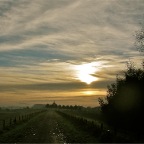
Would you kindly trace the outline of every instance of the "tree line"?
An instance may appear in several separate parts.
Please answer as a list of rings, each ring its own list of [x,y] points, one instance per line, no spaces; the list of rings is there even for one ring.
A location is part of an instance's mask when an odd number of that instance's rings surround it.
[[[71,109],[80,110],[84,108],[83,106],[73,105],[75,106],[71,105],[59,105],[55,103],[55,101],[51,104],[46,104],[45,107],[48,108],[53,108],[66,109]]]

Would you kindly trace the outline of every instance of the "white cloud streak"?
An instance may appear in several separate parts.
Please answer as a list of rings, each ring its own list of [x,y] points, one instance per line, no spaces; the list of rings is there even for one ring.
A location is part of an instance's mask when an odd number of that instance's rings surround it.
[[[73,66],[80,65],[84,63],[99,62],[99,61],[106,62],[101,66],[100,71],[95,75],[100,77],[104,80],[114,80],[114,73],[125,67],[125,62],[131,59],[139,63],[141,57],[134,47],[134,43],[135,39],[134,36],[136,30],[140,29],[140,23],[144,24],[144,1],[142,0],[0,0],[0,81],[6,84],[25,84],[44,83],[48,81],[52,82],[75,82],[75,74]],[[107,71],[110,66],[111,68],[111,72]]]

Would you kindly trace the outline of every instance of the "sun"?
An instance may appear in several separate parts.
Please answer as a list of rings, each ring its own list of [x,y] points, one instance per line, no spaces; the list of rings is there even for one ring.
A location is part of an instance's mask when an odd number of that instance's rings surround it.
[[[79,73],[79,77],[78,78],[83,82],[88,83],[86,84],[91,84],[92,82],[97,80],[97,78],[89,74],[85,73]]]
[[[76,71],[77,79],[79,79],[79,80],[88,84],[90,84],[94,81],[96,81],[99,79],[96,77],[92,75],[94,74],[99,70],[98,67],[99,65],[100,67],[100,63],[98,62],[92,62],[90,63],[83,64],[81,65],[77,65],[76,67]]]

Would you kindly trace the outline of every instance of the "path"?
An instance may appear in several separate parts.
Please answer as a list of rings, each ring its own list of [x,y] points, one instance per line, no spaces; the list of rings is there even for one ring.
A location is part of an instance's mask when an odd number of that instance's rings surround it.
[[[20,137],[18,141],[16,142],[33,143],[64,143],[64,138],[63,134],[60,129],[59,127],[59,123],[58,123],[60,118],[58,114],[56,112],[52,111],[48,111],[44,113],[39,115],[39,116],[29,122],[25,128],[24,127],[23,133],[23,137]]]
[[[0,136],[0,142],[15,143],[62,143],[77,142],[81,142],[82,138],[90,137],[88,137],[88,133],[86,132],[82,132],[73,125],[69,121],[65,119],[54,111],[52,110],[48,111],[47,111],[33,118],[29,121],[28,122],[18,126],[16,126],[16,128]],[[88,139],[83,142],[89,142]],[[81,132],[81,136],[80,134]]]

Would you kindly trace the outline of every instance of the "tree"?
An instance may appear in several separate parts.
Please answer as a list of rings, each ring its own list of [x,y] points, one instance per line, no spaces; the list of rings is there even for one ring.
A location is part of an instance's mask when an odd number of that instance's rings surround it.
[[[144,28],[140,28],[142,29],[136,33],[136,47],[137,47],[139,51],[144,52]]]
[[[114,126],[121,127],[132,130],[139,130],[143,131],[144,127],[144,123],[143,122],[144,120],[143,116],[144,110],[144,61],[143,59],[142,68],[135,68],[134,64],[131,62],[127,63],[127,70],[124,71],[122,77],[117,76],[116,81],[116,82],[109,85],[108,84],[107,90],[107,94],[105,98],[104,99],[100,98],[98,99],[101,107],[102,112],[104,115],[108,123]],[[141,29],[141,30],[136,33],[136,46],[141,53],[143,53],[144,51],[144,28]]]
[[[144,27],[142,28],[141,29],[141,30],[136,33],[136,40],[135,44],[138,50],[142,53],[144,53]],[[144,58],[142,62],[143,70],[144,68]]]
[[[123,73],[123,77],[118,77],[116,78],[116,82],[108,86],[107,94],[105,98],[106,99],[99,98],[99,102],[101,107],[101,109],[105,117],[109,124],[112,124],[113,126],[122,127],[129,129],[133,129],[133,130],[138,128],[139,130],[138,124],[140,124],[140,128],[144,128],[144,123],[143,125],[144,117],[143,119],[144,107],[144,69],[136,69],[133,65],[132,63],[128,65],[128,69]]]

